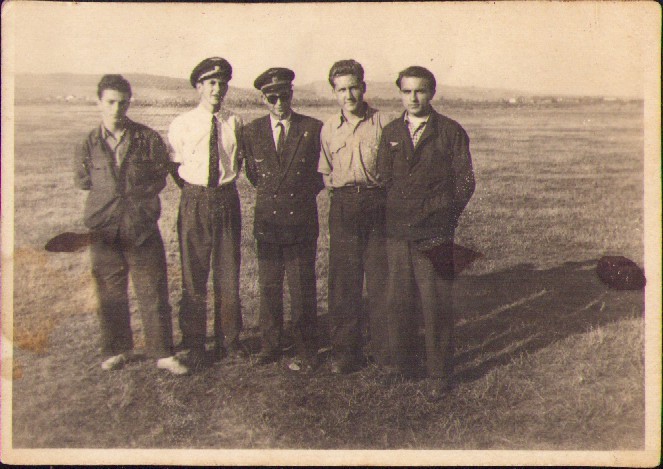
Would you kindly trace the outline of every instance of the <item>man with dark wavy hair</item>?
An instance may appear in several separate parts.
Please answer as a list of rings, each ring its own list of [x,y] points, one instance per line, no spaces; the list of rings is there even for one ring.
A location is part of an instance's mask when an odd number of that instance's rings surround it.
[[[379,184],[376,165],[377,150],[383,127],[383,119],[380,113],[364,101],[366,86],[363,67],[356,61],[351,59],[335,62],[329,71],[329,82],[340,109],[324,125],[321,132],[321,149],[318,170],[322,175],[330,198],[329,227],[330,238],[328,292],[331,329],[332,358],[331,371],[335,373],[346,373],[354,370],[363,362],[361,325],[364,276],[368,293],[371,335],[371,353],[379,362],[381,358],[379,347],[385,343],[379,329],[382,322],[377,316],[386,269],[383,229],[384,205],[384,193]]]
[[[130,275],[135,290],[145,336],[145,346],[148,354],[157,359],[157,366],[176,374],[185,374],[189,370],[173,356],[171,309],[169,303],[165,251],[157,222],[160,216],[160,192],[165,186],[169,161],[167,148],[157,132],[126,117],[130,103],[131,89],[129,82],[120,75],[104,75],[98,85],[98,106],[101,112],[102,123],[91,131],[82,143],[76,147],[74,162],[74,180],[77,187],[88,192],[84,213],[85,224],[90,229],[92,242],[90,249],[93,279],[95,284],[99,306],[98,311],[101,329],[101,351],[106,357],[100,366],[105,370],[120,369],[132,355],[133,344],[127,288]]]
[[[439,379],[441,388],[446,389],[452,381],[454,344],[453,340],[454,322],[452,299],[453,272],[439,272],[428,255],[432,247],[453,243],[454,235],[459,219],[475,188],[475,182],[469,148],[469,137],[460,124],[436,112],[431,104],[436,88],[435,76],[424,67],[412,66],[400,72],[396,81],[405,112],[383,129],[378,155],[378,172],[387,192],[385,225],[387,238],[387,256],[389,271],[386,292],[386,316],[391,364],[400,375],[413,376],[418,374],[417,322],[414,313],[419,301],[424,318],[426,366],[428,376]]]

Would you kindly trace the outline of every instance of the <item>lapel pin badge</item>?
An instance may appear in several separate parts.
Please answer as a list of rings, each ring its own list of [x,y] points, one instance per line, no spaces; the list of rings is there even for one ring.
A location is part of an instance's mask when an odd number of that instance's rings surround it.
[[[397,146],[399,142],[389,142],[392,147]]]

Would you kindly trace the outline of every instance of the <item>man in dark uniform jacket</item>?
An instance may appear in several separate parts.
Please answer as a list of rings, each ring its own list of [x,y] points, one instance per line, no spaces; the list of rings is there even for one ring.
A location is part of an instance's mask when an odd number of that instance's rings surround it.
[[[439,379],[444,387],[449,386],[453,369],[453,340],[454,318],[452,303],[452,277],[437,271],[425,251],[432,246],[452,243],[459,218],[474,191],[475,185],[467,133],[458,123],[436,112],[430,104],[435,92],[436,83],[433,74],[423,67],[413,66],[401,71],[396,82],[406,112],[384,127],[378,152],[378,173],[387,191],[386,212],[387,256],[389,267],[386,316],[391,363],[401,375],[411,376],[416,374],[417,362],[417,322],[414,317],[418,295],[424,319],[425,331],[426,366],[428,376]]]
[[[317,311],[315,263],[318,232],[317,194],[324,187],[321,175],[317,171],[320,143],[321,121],[291,111],[293,71],[285,68],[271,68],[255,79],[254,86],[261,91],[261,99],[269,111],[269,115],[256,119],[244,128],[244,147],[247,178],[257,189],[254,224],[259,269],[261,349],[256,362],[261,365],[276,361],[280,357],[283,322],[283,274],[287,272],[291,302],[292,332],[298,355],[290,367],[296,370],[309,371],[315,367],[317,350],[316,337]]]
[[[132,355],[133,345],[127,289],[130,274],[136,295],[145,336],[145,347],[148,354],[157,360],[157,366],[176,374],[185,374],[189,370],[173,356],[171,308],[169,304],[166,261],[164,247],[158,225],[161,208],[159,194],[165,186],[169,161],[167,148],[157,132],[126,117],[131,97],[130,83],[119,75],[104,75],[98,85],[98,103],[103,123],[93,129],[76,149],[74,160],[74,182],[77,187],[88,192],[84,212],[85,225],[90,229],[92,240],[90,248],[92,272],[98,298],[101,333],[101,348],[105,358],[101,365],[104,370],[120,369]]]

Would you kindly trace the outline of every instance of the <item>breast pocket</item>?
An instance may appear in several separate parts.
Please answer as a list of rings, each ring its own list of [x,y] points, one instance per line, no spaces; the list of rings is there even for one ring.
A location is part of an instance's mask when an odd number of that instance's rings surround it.
[[[92,158],[90,166],[90,175],[93,189],[105,188],[113,186],[114,181],[114,176],[111,164],[108,160],[100,158]]]
[[[375,174],[377,167],[377,160],[378,144],[374,142],[360,142],[360,147],[362,162],[363,167],[371,174]]]
[[[351,158],[343,158],[344,153],[347,151],[348,142],[343,141],[339,142],[332,142],[332,145],[330,147],[330,157],[332,166],[335,171],[348,171],[351,166]]]

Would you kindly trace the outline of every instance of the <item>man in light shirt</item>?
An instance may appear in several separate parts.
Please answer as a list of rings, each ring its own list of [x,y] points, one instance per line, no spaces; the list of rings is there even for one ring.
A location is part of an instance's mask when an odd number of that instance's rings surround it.
[[[383,233],[384,191],[379,187],[376,164],[377,150],[384,124],[381,115],[364,101],[365,86],[363,66],[354,60],[342,60],[333,64],[329,73],[329,82],[341,110],[324,123],[321,133],[321,149],[318,170],[322,175],[330,197],[329,227],[330,237],[328,293],[331,328],[332,359],[331,372],[336,373],[352,372],[363,362],[361,326],[363,286],[365,276],[369,303],[372,356],[379,362],[384,358],[379,348],[385,344],[379,305],[387,268]]]
[[[168,138],[173,150],[172,160],[178,167],[172,174],[182,190],[178,218],[178,229],[182,270],[182,297],[179,316],[183,347],[187,350],[192,367],[200,367],[205,361],[207,281],[211,270],[213,274],[214,304],[214,346],[215,358],[219,359],[225,354],[232,358],[239,358],[245,355],[239,340],[242,324],[239,291],[241,215],[239,198],[235,183],[240,166],[239,153],[242,123],[239,117],[221,108],[232,74],[232,67],[224,58],[213,57],[204,60],[193,69],[189,80],[201,98],[197,107],[175,118],[170,126]]]

